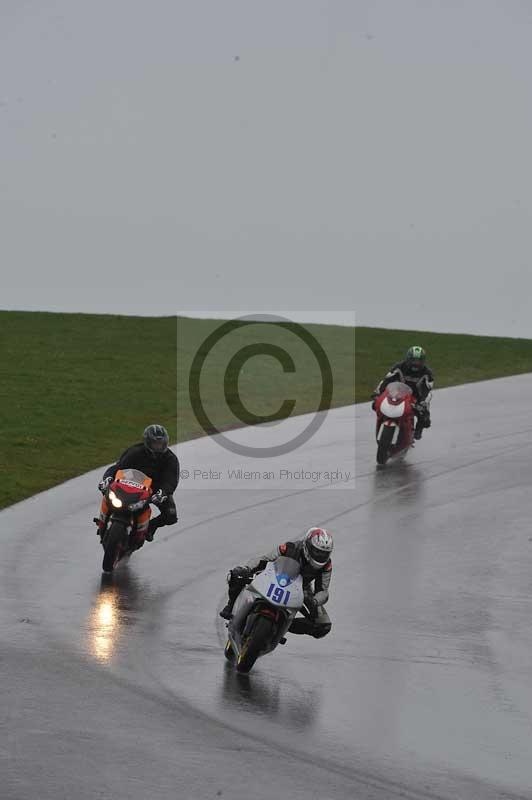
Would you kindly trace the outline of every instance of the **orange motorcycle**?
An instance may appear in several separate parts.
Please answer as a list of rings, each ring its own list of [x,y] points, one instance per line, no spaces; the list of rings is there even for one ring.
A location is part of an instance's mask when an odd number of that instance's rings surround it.
[[[152,496],[152,479],[139,470],[131,469],[122,469],[117,471],[115,478],[108,487],[103,497],[99,519],[95,518],[104,551],[102,571],[110,574],[121,559],[143,546],[151,515],[150,501]]]

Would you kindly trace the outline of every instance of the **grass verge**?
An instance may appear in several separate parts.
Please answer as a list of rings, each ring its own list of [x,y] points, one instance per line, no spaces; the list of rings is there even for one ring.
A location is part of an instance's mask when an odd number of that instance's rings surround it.
[[[129,444],[138,440],[145,424],[154,420],[166,425],[174,442],[204,434],[192,410],[188,389],[189,373],[197,351],[205,352],[205,339],[222,325],[222,321],[22,312],[0,312],[0,472],[3,484],[1,508],[114,459]],[[439,387],[532,371],[532,340],[426,333],[366,328],[351,329],[337,326],[304,325],[326,352],[333,373],[332,406],[367,400],[377,381],[412,343],[425,346]],[[321,392],[321,375],[314,355],[292,332],[264,325],[242,327],[223,338],[206,358],[200,386],[206,410],[220,429],[242,423],[226,404],[239,393],[244,407],[259,415],[284,416],[279,404],[288,396],[295,401],[294,414],[317,409]],[[223,389],[226,366],[236,351],[264,340],[290,353],[296,371],[286,373],[273,355],[256,355],[246,361],[226,396]],[[352,367],[356,355],[356,382]]]

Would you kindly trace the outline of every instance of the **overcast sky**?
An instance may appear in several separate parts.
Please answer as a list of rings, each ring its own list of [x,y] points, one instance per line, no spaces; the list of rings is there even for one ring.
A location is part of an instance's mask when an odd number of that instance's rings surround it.
[[[527,0],[203,0],[2,0],[0,7],[0,307],[155,314],[299,310],[299,317],[351,321],[354,309],[359,324],[532,336],[532,3]]]

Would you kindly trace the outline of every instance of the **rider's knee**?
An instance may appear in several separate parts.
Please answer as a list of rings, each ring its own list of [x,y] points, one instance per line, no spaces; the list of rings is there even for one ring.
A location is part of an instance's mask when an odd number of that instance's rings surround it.
[[[332,623],[328,622],[323,624],[315,625],[312,632],[312,636],[317,639],[322,638],[330,633],[332,627]]]

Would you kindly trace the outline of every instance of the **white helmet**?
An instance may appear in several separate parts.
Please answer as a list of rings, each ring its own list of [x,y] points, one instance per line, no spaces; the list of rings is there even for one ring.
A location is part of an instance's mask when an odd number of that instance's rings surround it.
[[[303,540],[303,551],[306,559],[314,569],[320,569],[328,562],[333,549],[333,535],[323,528],[313,527],[307,531]]]

